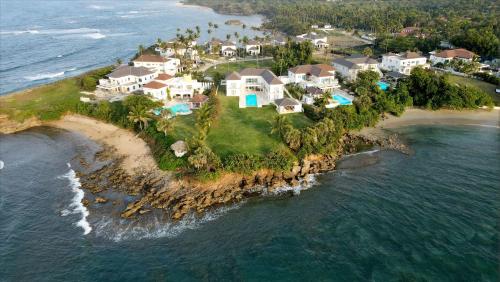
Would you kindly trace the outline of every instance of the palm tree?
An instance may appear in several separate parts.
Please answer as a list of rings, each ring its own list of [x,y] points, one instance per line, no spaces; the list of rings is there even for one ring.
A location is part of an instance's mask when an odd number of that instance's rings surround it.
[[[145,48],[142,44],[138,46],[138,51],[141,56],[142,54],[145,50]]]
[[[132,106],[128,116],[129,121],[133,122],[134,124],[139,123],[140,129],[141,131],[146,128],[148,127],[149,122],[151,119],[145,108],[141,106]]]
[[[274,122],[272,123],[271,134],[275,134],[276,132],[280,137],[284,136],[286,127],[289,124],[287,119],[286,116],[280,115],[279,115],[274,118]]]
[[[231,34],[227,34],[226,37],[227,40],[230,40],[231,36]]]
[[[242,27],[242,29],[246,29],[247,25],[246,27],[246,24],[243,24]]]
[[[159,47],[162,43],[162,39],[161,38],[157,38],[157,44]]]
[[[166,118],[162,118],[156,123],[156,127],[157,131],[162,132],[163,132],[166,137],[167,135],[167,133],[174,129],[174,122],[170,119]]]

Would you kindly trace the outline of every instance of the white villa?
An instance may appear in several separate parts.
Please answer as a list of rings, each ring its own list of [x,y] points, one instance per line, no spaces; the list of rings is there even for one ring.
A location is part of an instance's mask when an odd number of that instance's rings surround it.
[[[314,32],[309,32],[311,33],[308,33],[296,36],[298,42],[305,41],[309,41],[317,48],[326,48],[329,46],[326,35],[318,35],[318,34]]]
[[[116,69],[111,73],[107,75],[107,78],[101,79],[99,81],[98,89],[107,91],[127,93],[133,92],[138,90],[142,90],[142,87],[149,82],[154,80],[157,75],[157,73],[145,67],[139,67],[123,65]]]
[[[471,62],[476,56],[476,54],[472,52],[462,48],[458,49],[456,49],[440,51],[441,52],[434,51],[430,53],[430,60],[433,65],[437,64],[438,63],[443,63],[443,64],[451,61],[455,59],[461,60],[467,62]]]
[[[277,46],[282,46],[287,44],[288,38],[282,35],[276,35],[272,40],[272,45]]]
[[[235,56],[237,51],[237,47],[235,43],[231,41],[227,40],[229,41],[224,41],[221,46],[221,54],[225,57],[230,57]]]
[[[168,98],[168,91],[170,91],[170,97],[173,99],[188,99],[192,98],[196,94],[201,93],[210,88],[211,83],[206,83],[193,80],[191,76],[187,75],[182,77],[168,77],[164,75],[159,75],[158,78],[144,86],[143,92],[152,96],[156,99],[164,101]]]
[[[382,59],[382,63],[380,64],[380,68],[385,70],[402,73],[402,74],[409,75],[413,69],[418,66],[421,66],[425,68],[430,67],[427,63],[427,58],[415,52],[408,52],[410,51],[400,54],[395,54],[391,53],[383,55]]]
[[[329,65],[323,64],[317,64],[315,65],[303,65],[297,66],[288,70],[288,82],[298,84],[304,88],[315,87],[319,88],[323,91],[327,91],[339,87],[338,81],[335,77],[335,68]]]
[[[171,75],[175,75],[180,67],[180,60],[176,58],[166,58],[161,56],[155,55],[142,55],[133,61],[133,65],[136,67],[145,67],[155,72],[161,73],[165,73]]]
[[[221,50],[221,45],[222,47],[223,41],[221,40],[216,38],[212,38],[207,44],[207,46],[206,51],[211,54],[220,54]]]
[[[260,43],[254,40],[249,40],[248,43],[246,43],[244,47],[247,54],[252,55],[259,55],[261,52],[261,48]]]
[[[378,66],[378,61],[369,57],[365,56],[357,55],[352,55],[352,56],[341,58],[335,59],[332,63],[335,68],[336,72],[344,77],[348,80],[352,81],[357,79],[357,76],[360,71],[365,71],[369,70],[374,71],[382,75],[382,74]]]
[[[193,41],[188,44],[187,48],[180,43],[175,39],[173,39],[166,42],[165,46],[156,46],[155,51],[159,52],[162,57],[169,57],[178,56],[187,57],[193,60],[197,60],[199,55],[197,50],[194,48],[197,44],[197,42]]]
[[[284,92],[284,83],[272,72],[266,69],[247,68],[237,72],[229,73],[226,77],[226,89],[227,96],[239,96],[239,108],[254,107],[259,107],[270,104],[276,100],[283,98]]]

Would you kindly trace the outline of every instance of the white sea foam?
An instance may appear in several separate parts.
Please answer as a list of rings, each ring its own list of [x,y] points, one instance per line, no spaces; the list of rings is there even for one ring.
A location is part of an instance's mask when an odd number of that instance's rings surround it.
[[[347,155],[344,156],[347,157],[353,156],[366,154],[371,155],[375,153],[380,151],[380,149],[375,149],[373,150],[365,151],[351,154]]]
[[[23,77],[27,80],[33,81],[44,80],[59,77],[63,76],[65,74],[64,70],[63,72],[51,73],[46,73],[38,74],[33,76],[29,76]]]
[[[105,35],[101,33],[91,33],[87,34],[84,34],[81,36],[93,39],[99,39],[106,38],[106,35]]]
[[[293,192],[294,195],[300,195],[301,191],[307,190],[314,186],[317,182],[316,177],[317,174],[308,174],[305,179],[301,179],[299,180],[299,184],[296,186],[292,186],[287,184],[281,187],[274,189],[270,195],[278,195],[287,192]]]
[[[112,7],[110,6],[105,6],[93,4],[91,5],[89,5],[88,8],[97,10],[101,10],[112,9]]]
[[[239,208],[245,202],[240,203],[228,206],[221,207],[205,213],[200,217],[193,214],[186,215],[183,219],[177,222],[172,222],[168,219],[160,219],[153,215],[150,216],[153,218],[143,218],[139,221],[133,221],[126,219],[121,219],[104,216],[95,224],[94,229],[96,236],[103,237],[117,242],[125,240],[130,240],[153,239],[165,237],[170,238],[176,237],[185,231],[197,229],[207,222],[215,220],[229,211]]]
[[[22,30],[4,31],[0,31],[0,34],[5,35],[21,35],[25,34],[40,35],[61,35],[82,34],[100,33],[100,29],[88,28],[83,27],[85,28],[63,29],[50,29],[42,30],[32,29]]]
[[[76,177],[76,173],[71,167],[68,162],[68,168],[70,168],[69,172],[60,177],[65,178],[70,181],[70,187],[75,194],[72,200],[67,209],[61,210],[61,216],[66,216],[72,214],[81,214],[81,219],[75,223],[76,226],[81,227],[84,231],[84,236],[91,232],[92,228],[87,220],[89,214],[88,210],[82,203],[84,196],[84,192],[81,188],[81,184],[79,178]]]
[[[29,76],[23,77],[27,80],[31,81],[46,80],[63,76],[67,73],[70,72],[77,70],[78,69],[74,67],[61,72],[51,73],[43,73],[32,76]]]

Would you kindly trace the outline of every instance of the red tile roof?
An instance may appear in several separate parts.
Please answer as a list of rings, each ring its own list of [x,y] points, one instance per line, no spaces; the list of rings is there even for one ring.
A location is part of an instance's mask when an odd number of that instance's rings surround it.
[[[446,50],[436,53],[435,55],[436,57],[447,58],[454,58],[456,57],[466,59],[470,59],[474,58],[475,54],[475,53],[472,52],[462,48],[458,49]]]
[[[161,75],[160,73],[156,79],[159,80],[166,81],[172,78],[173,78],[173,76],[163,73],[161,73]]]
[[[155,55],[142,55],[133,61],[142,62],[166,62],[169,60],[161,56]]]
[[[145,84],[143,88],[158,89],[164,88],[168,86],[164,84],[156,81],[152,81],[150,82],[146,84]]]

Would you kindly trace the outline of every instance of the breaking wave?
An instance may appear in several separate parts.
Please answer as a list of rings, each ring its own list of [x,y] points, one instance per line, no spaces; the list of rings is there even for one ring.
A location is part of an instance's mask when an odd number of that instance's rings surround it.
[[[71,68],[69,69],[61,72],[49,73],[43,73],[32,76],[29,76],[23,77],[27,80],[32,81],[47,80],[63,76],[69,72],[71,72],[77,70],[77,68]]]
[[[84,236],[91,232],[92,228],[87,220],[87,218],[89,215],[88,209],[81,203],[84,197],[84,192],[81,188],[81,184],[79,178],[77,178],[75,172],[72,168],[71,170],[71,166],[68,162],[67,166],[70,168],[69,172],[59,178],[67,178],[70,182],[70,188],[75,194],[72,200],[67,209],[61,210],[61,216],[66,216],[72,214],[81,214],[81,219],[75,223],[76,226],[81,227],[84,231]]]
[[[194,213],[187,215],[181,220],[177,222],[173,222],[166,216],[162,218],[156,215],[150,215],[148,218],[144,217],[137,221],[132,221],[129,219],[122,219],[104,216],[94,224],[94,231],[96,236],[106,238],[116,242],[127,240],[153,239],[165,237],[170,238],[176,237],[185,231],[197,229],[207,222],[213,221],[230,211],[238,208],[245,203],[244,201],[229,206],[225,206],[206,212],[201,216],[198,216]]]
[[[291,192],[295,195],[300,195],[301,191],[307,190],[311,188],[313,186],[317,184],[317,180],[316,178],[317,174],[310,174],[305,177],[307,178],[301,179],[299,180],[299,184],[296,186],[286,185],[279,187],[275,189],[270,193],[267,193],[272,196],[277,195],[289,192]]]

